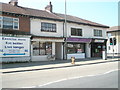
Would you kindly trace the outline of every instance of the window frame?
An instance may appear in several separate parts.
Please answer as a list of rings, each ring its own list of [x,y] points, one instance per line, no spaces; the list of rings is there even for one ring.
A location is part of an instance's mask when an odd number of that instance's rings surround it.
[[[57,32],[57,25],[54,23],[41,22],[41,31],[44,32]]]
[[[13,18],[13,29],[16,30],[19,30],[19,22],[19,18],[18,18]],[[15,23],[17,22],[18,24],[18,28],[16,29],[15,27]],[[17,21],[14,20],[17,19],[18,21]]]
[[[85,53],[85,43],[68,43],[67,46],[67,54],[78,54]],[[77,52],[80,50],[82,50],[82,52]],[[78,46],[79,46],[79,47],[78,48]],[[70,52],[70,50],[71,50],[71,51]]]
[[[103,34],[102,30],[94,29],[94,36],[98,37],[102,37],[103,35]]]
[[[1,27],[0,28],[8,29],[19,30],[19,22],[19,18],[16,18],[4,16],[0,16],[1,17],[0,21],[1,19]],[[4,23],[4,17],[7,18],[11,19],[13,20],[9,22],[12,22],[12,28],[5,28],[3,27]],[[18,24],[18,28],[15,28],[15,23],[17,23]],[[17,21],[14,20],[17,19]],[[6,21],[7,21],[7,20],[6,19]],[[8,21],[9,21],[9,20],[8,19]]]
[[[37,56],[48,55],[52,55],[52,42],[43,42],[37,41],[39,42],[35,42],[37,46],[34,46],[33,45],[33,56]],[[34,52],[38,52],[36,55]],[[43,50],[44,52],[45,53],[42,52]],[[38,44],[39,45],[37,45],[37,44]],[[36,51],[36,50],[37,50],[38,51]]]
[[[80,28],[71,28],[71,36],[83,36],[82,29]],[[73,30],[74,30],[74,31],[73,32]]]

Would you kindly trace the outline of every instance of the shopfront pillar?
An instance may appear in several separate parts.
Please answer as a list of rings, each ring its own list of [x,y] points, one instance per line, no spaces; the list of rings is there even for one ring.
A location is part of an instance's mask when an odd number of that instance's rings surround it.
[[[92,44],[88,43],[86,45],[86,58],[90,58],[91,56],[91,45]]]
[[[55,55],[55,42],[52,42],[52,55]]]

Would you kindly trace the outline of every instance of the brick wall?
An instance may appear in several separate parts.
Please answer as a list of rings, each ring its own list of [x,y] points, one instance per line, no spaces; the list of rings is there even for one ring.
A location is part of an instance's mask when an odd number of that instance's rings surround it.
[[[15,18],[19,18],[19,30],[22,31],[26,32],[30,32],[30,21],[29,17],[16,16],[8,15],[2,14],[2,16],[12,17]]]

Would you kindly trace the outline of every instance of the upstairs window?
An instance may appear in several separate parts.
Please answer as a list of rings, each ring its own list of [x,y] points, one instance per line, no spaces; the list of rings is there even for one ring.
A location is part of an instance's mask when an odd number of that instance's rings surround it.
[[[17,29],[20,27],[18,27],[19,25],[18,21],[19,22],[17,18],[14,18],[13,21],[13,25],[14,27],[12,28]]]
[[[56,32],[56,24],[50,23],[46,23],[42,22],[41,25],[41,31],[48,32]]]
[[[94,29],[94,36],[102,37],[102,30],[98,30]]]
[[[18,18],[4,17],[0,17],[0,28],[9,29],[13,29],[18,30],[19,28],[19,19]]]
[[[76,28],[71,28],[71,35],[74,36],[82,36],[82,29]]]
[[[13,18],[5,17],[3,17],[3,28],[6,29],[13,29]]]

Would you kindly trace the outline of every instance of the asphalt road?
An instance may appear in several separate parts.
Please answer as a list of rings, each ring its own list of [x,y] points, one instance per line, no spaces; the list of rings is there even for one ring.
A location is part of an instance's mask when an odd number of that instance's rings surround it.
[[[69,67],[65,68],[49,69],[44,70],[30,71],[24,72],[8,73],[2,74],[2,88],[34,88],[42,86],[48,84],[52,83],[57,81],[68,80],[75,77],[75,78],[78,77],[84,77],[82,76],[86,77],[90,75],[94,75],[103,74],[107,72],[113,70],[111,71],[118,69],[118,63],[116,60],[115,62],[111,62],[105,63],[95,64],[79,66]],[[110,74],[110,76],[108,75],[109,77],[112,76],[110,80],[114,80],[118,79],[118,77],[113,75],[117,75],[115,74]],[[78,79],[78,82],[84,82],[82,81],[87,82],[86,80],[88,79],[87,77],[87,79],[81,78],[84,79],[83,81]],[[99,77],[97,81],[94,81],[94,79],[93,80],[93,82],[98,83],[99,83],[100,78]],[[88,82],[92,84],[92,81],[91,83],[90,80]],[[109,79],[105,80],[104,81],[104,82],[108,80],[109,80]],[[115,81],[111,81],[114,83],[115,83]],[[92,78],[95,78],[94,77],[90,77]],[[75,85],[77,83],[76,81]],[[101,82],[102,83],[103,79]],[[106,76],[105,78],[107,78]],[[73,87],[72,85],[71,87]],[[76,85],[75,87],[77,87]]]
[[[66,80],[58,82],[57,82],[50,84],[39,87],[36,88],[118,88],[118,75],[120,76],[120,74],[117,73],[119,72],[117,71],[113,71],[111,72],[105,73],[100,75],[90,76],[79,78]],[[119,84],[120,86],[120,81]],[[119,71],[120,73],[120,70]]]

